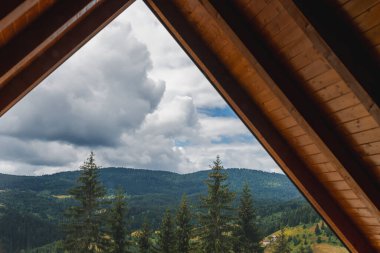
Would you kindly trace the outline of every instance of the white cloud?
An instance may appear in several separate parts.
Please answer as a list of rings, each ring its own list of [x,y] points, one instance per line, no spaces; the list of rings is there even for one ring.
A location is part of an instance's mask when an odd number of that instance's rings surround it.
[[[132,6],[59,68],[33,91],[0,119],[0,173],[27,174],[43,174],[78,168],[92,149],[95,153],[98,164],[104,166],[119,166],[187,172],[206,169],[217,154],[221,156],[226,167],[243,167],[274,171],[277,166],[237,118],[217,116],[211,117],[198,111],[228,108],[226,104],[187,56],[140,0]]]

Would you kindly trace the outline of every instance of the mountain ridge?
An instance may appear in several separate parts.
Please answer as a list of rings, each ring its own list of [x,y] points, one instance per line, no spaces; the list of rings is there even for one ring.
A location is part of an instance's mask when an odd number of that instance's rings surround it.
[[[189,195],[202,192],[206,189],[203,182],[207,177],[210,170],[206,170],[183,174],[168,171],[141,169],[118,167],[107,167],[99,170],[100,179],[106,188],[111,190],[120,186],[124,188],[127,194],[134,195],[158,193],[163,193],[167,194],[173,191],[178,192],[182,190]],[[241,168],[229,168],[224,170],[229,178],[228,182],[234,191],[240,191],[245,181],[250,185],[257,198],[264,199],[274,199],[288,200],[302,196],[285,175],[277,173]],[[80,175],[80,170],[61,172],[49,175],[33,176],[24,176],[4,174],[0,173],[0,190],[10,189],[11,190],[27,190],[39,192],[42,191],[49,191],[53,194],[65,194],[67,190],[75,185],[76,179]],[[267,195],[264,191],[269,191]]]

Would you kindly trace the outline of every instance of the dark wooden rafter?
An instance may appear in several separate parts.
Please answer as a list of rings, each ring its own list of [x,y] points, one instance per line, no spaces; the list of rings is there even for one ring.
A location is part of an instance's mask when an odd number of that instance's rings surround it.
[[[69,57],[112,20],[131,4],[135,1],[133,0],[114,0],[96,1],[96,5],[92,6],[87,5],[89,1],[69,0],[71,1],[58,1],[65,6],[58,8],[51,7],[47,13],[43,15],[31,25],[37,24],[42,25],[54,22],[50,19],[55,17],[54,14],[59,16],[60,21],[56,21],[57,26],[55,28],[59,29],[60,25],[64,25],[62,9],[72,14],[64,17],[69,18],[70,15],[77,16],[73,12],[87,11],[85,15],[81,15],[79,25],[73,24],[71,28],[63,34],[47,48],[38,54],[19,71],[4,83],[0,90],[0,115],[2,115],[19,100],[38,84],[42,80]],[[10,55],[3,50],[9,50],[16,54],[19,59],[26,56],[28,52],[22,49],[29,46],[22,42],[28,41],[29,36],[35,37],[41,43],[55,31],[50,29],[50,34],[43,32],[37,36],[29,33],[41,30],[35,29],[30,31],[26,30],[13,39],[17,41],[11,43],[6,47],[0,49],[0,55]],[[10,61],[14,63],[6,63],[0,68],[2,73],[6,73],[6,70],[13,67],[16,62]],[[16,52],[19,48],[23,50],[19,53]],[[82,9],[87,7],[89,9]]]
[[[349,182],[359,195],[367,199],[367,205],[374,215],[378,214],[380,208],[379,187],[377,180],[363,169],[365,166],[356,152],[350,149],[350,147],[337,131],[326,116],[308,93],[304,90],[302,82],[294,75],[292,71],[281,59],[276,52],[265,40],[259,29],[254,27],[239,13],[239,9],[234,6],[231,1],[217,0],[219,1],[210,1],[214,7],[239,40],[243,45],[246,54],[251,56],[252,64],[254,64],[259,73],[268,84],[272,90],[290,110],[299,124],[303,126],[314,138],[323,150],[337,165],[343,177],[350,178]]]
[[[340,208],[337,203],[330,194],[309,170],[302,160],[279,133],[244,89],[240,86],[224,65],[220,62],[218,58],[204,42],[171,1],[145,0],[148,6],[188,54],[200,69],[224,98],[246,125],[278,163],[295,184],[305,195],[337,233],[344,243],[354,252],[375,252],[365,237],[360,233],[358,229]],[[216,5],[225,5],[221,2]],[[244,24],[242,27],[247,28]]]
[[[63,33],[70,21],[74,21],[74,17],[88,5],[92,0],[70,0],[68,1],[59,1],[54,5],[52,6],[50,10],[44,13],[23,31],[15,36],[11,41],[13,43],[8,43],[0,48],[0,59],[8,59],[5,61],[1,62],[0,69],[0,87],[2,87],[5,82],[26,65],[45,48],[47,43],[54,43],[61,32]],[[45,26],[45,29],[39,29]]]
[[[3,0],[5,1],[0,1],[0,20],[7,16],[7,15],[15,9],[26,0],[15,0],[7,1]]]
[[[324,0],[313,1],[295,0],[280,0],[283,6],[303,30],[318,51],[326,58],[329,63],[356,94],[358,98],[376,121],[380,124],[380,57],[371,49],[370,45],[355,27],[355,26],[343,12],[338,7],[334,1]]]

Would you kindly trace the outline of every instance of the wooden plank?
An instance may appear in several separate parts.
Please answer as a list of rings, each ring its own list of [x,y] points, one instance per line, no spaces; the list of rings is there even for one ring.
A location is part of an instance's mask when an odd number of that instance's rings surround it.
[[[380,62],[366,42],[363,38],[362,34],[358,33],[351,23],[346,18],[343,14],[339,12],[334,4],[327,0],[312,1],[294,0],[281,0],[284,7],[303,30],[315,47],[325,58],[352,90],[361,102],[380,125],[380,84],[380,71]],[[380,43],[380,29],[371,35],[377,39]]]
[[[351,214],[352,213],[357,216],[362,217],[372,218],[373,216],[368,209],[364,208],[356,208],[348,210]]]
[[[10,1],[0,1],[0,20],[7,16],[7,15],[15,9],[26,0],[12,0]]]
[[[364,131],[348,136],[351,139],[358,145],[363,144],[376,142],[380,141],[380,127],[376,127],[378,128],[375,128]]]
[[[288,26],[275,36],[271,38],[273,40],[277,42],[276,45],[277,43],[278,50],[280,50],[285,47],[289,45],[293,42],[298,41],[302,36],[302,30],[300,29],[295,25],[293,25]]]
[[[351,18],[354,18],[358,16],[369,9],[373,6],[377,4],[380,1],[376,0],[351,0],[342,6],[342,9],[349,14]]]
[[[292,137],[290,141],[296,145],[301,147],[304,146],[312,144],[314,144],[312,140],[308,134],[305,134],[300,136],[294,137]]]
[[[358,119],[364,117],[368,116],[368,112],[365,107],[361,104],[355,105],[357,106],[347,108],[330,115],[331,118],[335,121],[340,123],[340,124]]]
[[[380,23],[380,18],[379,20],[380,14],[380,4],[377,4],[364,12],[364,13],[355,18],[353,21],[357,26],[360,30],[364,32],[367,31]]]
[[[350,90],[346,84],[342,81],[340,81],[338,82],[333,84],[322,88],[318,90],[313,93],[313,96],[317,97],[320,101],[321,103],[326,102],[330,100],[341,96],[346,94],[350,92]]]
[[[9,81],[4,87],[0,89],[0,115],[2,115],[57,67],[70,56],[101,29],[133,2],[133,0],[106,0],[108,1],[99,2],[95,9],[92,9],[92,12],[81,19],[81,22],[61,37],[55,44],[45,51],[26,67]],[[61,1],[61,3],[68,3],[65,1]],[[50,23],[47,20],[45,24]]]
[[[374,47],[380,44],[380,25],[378,25],[374,27],[365,32],[364,35]]]
[[[285,11],[282,11],[278,16],[277,14],[276,18],[271,20],[265,27],[265,33],[270,36],[274,36],[278,34],[282,31],[288,27],[292,25],[294,26],[295,25],[293,21]]]
[[[371,155],[363,157],[364,160],[370,164],[372,165],[370,166],[380,166],[380,154],[373,154],[375,155]]]
[[[273,98],[267,101],[263,102],[262,103],[263,107],[265,111],[270,112],[278,109],[282,107],[281,103],[280,102],[277,97],[273,97]]]
[[[308,87],[313,90],[319,90],[324,88],[328,86],[336,83],[342,80],[340,78],[339,76],[334,69],[331,69],[309,80],[308,81]]]
[[[311,65],[312,63],[317,61],[320,59],[320,55],[318,54],[317,53],[313,47],[308,47],[310,48],[305,49],[299,54],[293,57],[288,59],[288,61],[294,71],[297,71],[301,69]]]
[[[329,112],[332,113],[343,110],[347,108],[352,107],[356,105],[360,104],[360,102],[355,95],[351,92],[350,92],[346,94],[335,98],[330,100],[323,104],[327,109],[328,107]]]
[[[319,148],[313,143],[314,144],[310,144],[297,148],[307,155],[312,155],[319,154],[320,152]]]
[[[332,68],[322,59],[319,59],[315,61],[301,69],[297,71],[297,73],[303,80],[307,81],[316,77],[326,72]]]
[[[333,172],[337,170],[336,169],[331,163],[327,162],[328,163],[324,163],[314,164],[312,167],[314,172],[317,173]]]
[[[338,194],[342,196],[346,199],[358,199],[358,196],[351,190],[342,190],[344,191],[340,191],[337,193],[335,194]]]
[[[369,9],[373,6],[375,5],[380,1],[378,0],[352,0],[342,6],[342,8],[344,11],[348,13],[348,15],[352,18],[354,18],[358,16]]]
[[[257,15],[268,5],[268,2],[265,0],[253,0],[249,2],[247,6],[243,1],[241,6],[242,8],[242,9],[247,11],[249,17],[250,16],[254,17]],[[239,1],[238,1],[239,3],[241,2]]]
[[[259,24],[260,27],[264,27],[272,21],[279,16],[280,13],[282,8],[278,1],[273,1],[266,5],[265,8],[260,11],[255,17],[255,23]]]
[[[361,118],[353,120],[353,121],[346,122],[338,126],[338,130],[339,128],[344,134],[349,135],[360,132],[364,131],[378,127],[378,125],[371,116],[367,116],[362,118]]]
[[[338,164],[339,172],[347,178],[350,185],[355,191],[360,192],[369,208],[376,214],[380,206],[379,190],[377,182],[366,173],[363,169],[364,165],[361,159],[350,147],[343,138],[333,131],[334,127],[326,118],[323,112],[319,110],[313,101],[303,90],[303,85],[298,78],[292,75],[290,71],[264,39],[259,30],[255,27],[250,26],[248,22],[240,14],[232,2],[224,1],[211,1],[214,8],[218,11],[218,15],[214,15],[215,20],[225,31],[225,32],[256,69],[259,74],[279,99],[281,103],[291,114],[294,118],[297,124],[301,124],[317,143],[323,153],[327,156],[326,160]],[[210,10],[210,14],[216,11]],[[325,161],[321,156],[321,161]]]
[[[21,33],[12,39],[12,43],[9,43],[0,48],[0,59],[8,59],[0,65],[0,87],[4,85],[8,80],[42,52],[47,47],[57,39],[59,35],[67,30],[71,22],[75,23],[76,15],[92,1],[90,0],[70,0],[66,1],[59,1],[48,11],[41,15],[36,21],[32,23]],[[40,28],[44,26],[44,30]]]
[[[299,125],[296,125],[296,126],[289,128],[285,130],[282,130],[282,134],[285,136],[289,136],[296,137],[303,135],[307,134],[306,133]]]
[[[251,131],[256,135],[258,139],[276,160],[284,170],[312,203],[320,211],[327,221],[349,247],[353,252],[375,252],[366,239],[358,230],[352,222],[338,206],[329,193],[315,178],[304,164],[292,150],[288,144],[273,126],[265,115],[257,105],[251,99],[228,72],[215,55],[209,50],[207,46],[182,15],[180,10],[170,1],[146,0],[145,2],[176,39],[202,71],[235,111]]]
[[[355,149],[362,155],[369,155],[380,154],[380,141],[376,141],[378,142],[373,142],[360,145],[356,146]]]
[[[284,47],[280,49],[278,49],[279,54],[287,58],[291,58],[296,56],[303,52],[304,49],[312,47],[312,45],[308,38],[304,37],[306,36],[302,36],[297,39],[293,41]]]
[[[342,176],[337,172],[325,172],[327,173],[323,173],[317,174],[318,178],[320,178],[321,181],[325,182],[342,181],[344,180]],[[339,194],[335,196],[344,197],[344,195],[343,194]]]

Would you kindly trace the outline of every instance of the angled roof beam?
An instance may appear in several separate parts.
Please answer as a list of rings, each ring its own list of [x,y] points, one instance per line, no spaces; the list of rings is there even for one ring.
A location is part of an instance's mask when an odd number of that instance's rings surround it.
[[[41,81],[105,26],[131,4],[135,1],[133,0],[107,0],[101,1],[79,0],[59,1],[62,6],[49,9],[48,13],[44,14],[27,29],[14,38],[15,42],[9,43],[9,45],[0,49],[0,59],[4,56],[10,57],[10,61],[1,66],[0,71],[1,74],[9,73],[10,69],[17,67],[0,85],[0,116],[2,115]],[[49,29],[36,29],[35,25],[45,25],[55,24]],[[30,46],[24,42],[34,38],[37,41],[31,42],[34,46]],[[28,58],[31,51],[35,50],[38,46],[38,50],[33,53],[33,57]],[[41,33],[36,35],[31,33],[42,30]],[[39,47],[40,43],[45,43],[44,47]],[[57,20],[54,21],[55,15],[58,15]],[[19,61],[11,61],[16,58]],[[62,10],[66,11],[67,16]],[[76,19],[72,20],[73,15]],[[60,31],[58,35],[56,31]]]
[[[349,183],[353,189],[366,199],[367,207],[377,216],[380,209],[380,203],[378,182],[364,170],[365,166],[360,159],[355,151],[351,150],[347,144],[340,136],[328,119],[311,97],[304,91],[302,83],[298,79],[286,65],[281,60],[274,49],[269,46],[265,40],[263,35],[246,20],[243,15],[239,15],[239,10],[231,1],[217,0],[219,1],[210,1],[221,17],[217,20],[225,29],[230,31],[230,37],[238,44],[245,54],[249,56],[251,62],[255,67],[258,72],[272,90],[288,108],[297,120],[300,125],[310,133],[321,148],[337,166],[343,176],[350,178]],[[206,8],[210,5],[205,3]]]
[[[84,8],[91,3],[91,0],[70,0],[68,1],[59,1],[52,6],[50,10],[44,13],[33,22],[20,33],[15,36],[11,41],[0,48],[0,59],[7,59],[7,61],[3,61],[0,67],[0,87],[2,87],[11,77],[25,66],[39,54],[53,43],[77,21],[81,11],[83,12]],[[44,26],[44,30],[40,28]]]
[[[356,94],[359,99],[376,121],[380,124],[380,62],[375,53],[371,51],[370,45],[360,34],[342,11],[337,8],[332,1],[321,0],[315,1],[293,0],[280,0],[283,6],[294,19],[300,27],[305,33],[318,51],[326,58],[329,63]]]
[[[148,6],[178,42],[208,79],[256,137],[263,145],[269,153],[279,164],[284,171],[301,191],[317,209],[338,234],[346,245],[354,252],[375,252],[366,239],[359,231],[346,214],[342,212],[336,201],[318,180],[314,176],[296,153],[274,127],[270,121],[252,99],[228,71],[228,70],[187,21],[172,1],[152,0],[145,0]],[[224,11],[221,11],[222,16],[227,9],[234,11],[227,5],[223,7],[225,1],[216,1],[216,5],[221,5]],[[234,12],[233,18],[241,18],[237,16],[239,12]],[[248,26],[241,26],[245,28]]]

